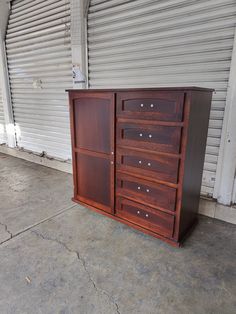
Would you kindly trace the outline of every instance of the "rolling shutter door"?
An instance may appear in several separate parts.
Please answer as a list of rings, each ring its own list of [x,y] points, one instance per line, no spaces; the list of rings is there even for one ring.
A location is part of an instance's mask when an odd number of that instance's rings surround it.
[[[70,0],[16,0],[12,2],[12,8],[8,25],[6,39],[6,43],[8,64],[13,111],[17,135],[17,145],[22,148],[40,153],[44,152],[50,156],[66,159],[71,158],[68,101],[65,89],[72,87],[72,79],[71,70],[72,66],[70,32]]]
[[[129,1],[115,0],[106,1],[96,0],[91,0],[88,16],[88,47],[89,69],[89,86],[93,88],[114,87],[148,87],[171,86],[198,86],[214,88],[216,92],[213,96],[208,135],[202,187],[202,194],[212,196],[216,174],[216,170],[227,90],[236,20],[236,0],[211,0],[207,1],[179,0],[148,0],[144,1],[140,0]]]
[[[2,94],[1,85],[1,80],[0,82],[0,144],[2,144],[6,143],[6,135],[5,122],[3,108]]]

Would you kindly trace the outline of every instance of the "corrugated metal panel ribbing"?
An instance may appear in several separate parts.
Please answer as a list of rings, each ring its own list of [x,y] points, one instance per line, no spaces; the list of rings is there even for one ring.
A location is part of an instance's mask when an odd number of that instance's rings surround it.
[[[88,45],[89,67],[89,84],[92,88],[115,87],[142,87],[194,85],[215,88],[216,92],[213,97],[202,186],[202,194],[212,196],[215,178],[227,89],[236,21],[236,0],[211,0],[207,1],[179,0],[148,0],[144,1],[140,0],[129,1],[115,0],[106,1],[92,0],[90,6],[88,16]]]
[[[70,149],[70,138],[69,123],[68,102],[65,88],[72,88],[71,61],[70,16],[70,0],[16,0],[12,2],[12,8],[9,21],[6,38],[7,55],[14,116],[16,126],[18,146],[30,150],[37,152],[46,152],[48,155],[65,159],[70,158],[71,154]]]
[[[0,83],[0,144],[6,143],[6,136],[5,121],[3,107],[2,93],[1,84],[1,80]]]

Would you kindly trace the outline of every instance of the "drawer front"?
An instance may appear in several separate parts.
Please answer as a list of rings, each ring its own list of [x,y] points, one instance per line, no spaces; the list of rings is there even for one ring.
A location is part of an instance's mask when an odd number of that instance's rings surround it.
[[[141,125],[133,123],[117,123],[117,144],[121,146],[136,147],[143,148],[155,151],[158,151],[174,153],[179,153],[180,147],[181,127],[173,126],[153,126]]]
[[[117,112],[118,116],[123,117],[135,117],[135,118],[165,121],[182,121],[183,114],[183,110],[184,94],[183,92],[160,91],[156,92],[149,91],[147,92],[122,92],[117,94]]]
[[[171,211],[175,211],[176,197],[176,190],[177,189],[160,184],[153,183],[133,177],[121,174],[117,174],[117,185],[116,194],[119,195],[125,196],[128,198],[132,198],[140,202],[145,202],[147,205],[162,209],[170,210]]]
[[[145,228],[162,235],[168,237],[172,237],[173,233],[174,223],[174,216],[159,211],[142,205],[132,201],[126,199],[121,197],[117,199],[116,206],[116,215],[119,217]]]
[[[179,159],[175,157],[170,157],[158,155],[143,153],[126,149],[118,148],[116,156],[117,170],[126,171],[130,173],[137,174],[144,176],[148,178],[151,178],[172,183],[177,183],[178,177]]]

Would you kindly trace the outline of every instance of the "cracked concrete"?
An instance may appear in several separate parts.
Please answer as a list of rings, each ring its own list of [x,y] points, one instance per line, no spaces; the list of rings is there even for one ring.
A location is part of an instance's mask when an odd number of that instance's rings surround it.
[[[234,314],[236,306],[236,274],[235,270],[236,250],[236,226],[201,216],[199,224],[182,249],[173,248],[154,238],[150,237],[83,207],[68,202],[72,191],[69,175],[61,174],[57,171],[10,157],[0,159],[0,167],[3,171],[0,176],[5,182],[0,187],[0,239],[4,241],[0,246],[0,313],[15,314],[50,313],[71,314],[192,314]],[[23,178],[13,173],[24,174]],[[50,180],[45,189],[44,182]],[[26,198],[20,193],[25,193]]]
[[[101,293],[107,296],[108,300],[112,302],[114,305],[117,313],[120,314],[118,305],[109,294],[105,291],[99,288],[98,288],[89,271],[87,268],[85,261],[80,255],[81,254],[77,251],[74,251],[67,246],[66,244],[59,240],[47,237],[35,230],[30,231],[35,234],[45,240],[52,241],[54,241],[66,249],[68,252],[76,254],[76,255],[78,259],[81,263],[84,269],[84,270],[88,277],[95,290],[99,293]]]
[[[64,209],[74,205],[71,200],[72,182],[72,177],[71,175],[32,163],[0,153],[0,223],[8,227],[6,228],[13,236],[25,230],[41,221],[54,215]],[[0,243],[5,241],[8,237],[4,230],[0,230]]]

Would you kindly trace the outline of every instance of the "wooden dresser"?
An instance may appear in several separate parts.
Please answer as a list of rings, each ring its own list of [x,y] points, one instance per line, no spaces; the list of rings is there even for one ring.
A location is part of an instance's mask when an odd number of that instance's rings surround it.
[[[198,209],[210,110],[212,94],[213,90],[194,87],[178,88],[93,90],[69,90],[72,145],[74,188],[74,195],[73,200],[137,229],[168,242],[173,245],[178,246],[196,222]]]

